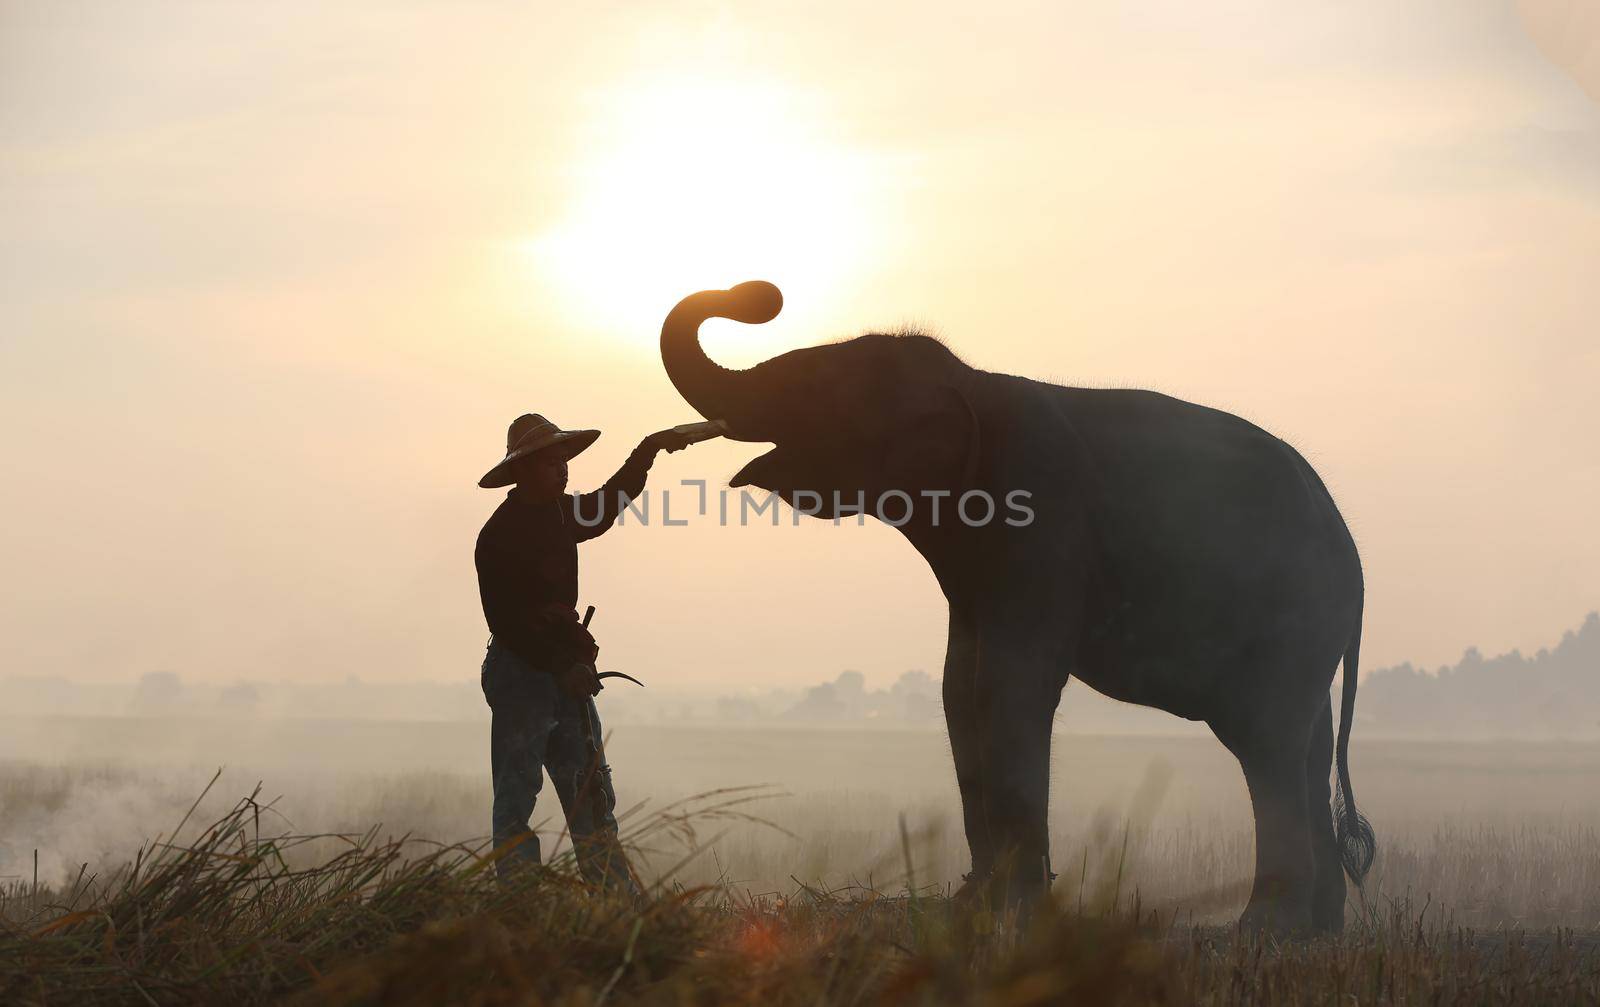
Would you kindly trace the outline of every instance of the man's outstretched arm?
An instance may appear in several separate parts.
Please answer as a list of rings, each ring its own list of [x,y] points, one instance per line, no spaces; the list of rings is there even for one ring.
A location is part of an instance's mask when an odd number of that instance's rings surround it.
[[[610,528],[629,500],[637,498],[643,492],[649,471],[657,453],[663,450],[671,452],[680,450],[690,443],[689,437],[669,428],[652,434],[643,439],[620,468],[597,490],[570,498],[577,530],[576,539],[581,542],[597,537]]]

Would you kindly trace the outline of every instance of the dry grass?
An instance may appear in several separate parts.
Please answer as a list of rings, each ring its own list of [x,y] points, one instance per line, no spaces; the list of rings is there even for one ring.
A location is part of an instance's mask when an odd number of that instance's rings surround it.
[[[728,826],[749,827],[750,792],[732,791],[669,807],[629,825],[628,841],[646,860],[671,861],[647,906],[639,907],[585,890],[565,857],[511,886],[498,885],[479,849],[359,835],[299,835],[282,828],[272,809],[252,795],[200,830],[181,825],[104,879],[86,873],[59,890],[13,880],[0,904],[0,1002],[9,1004],[190,1003],[599,1004],[1083,1004],[1592,1003],[1600,999],[1600,958],[1596,932],[1480,933],[1452,926],[1429,904],[1400,900],[1367,906],[1341,941],[1271,942],[1238,935],[1228,928],[1185,926],[1178,911],[1147,903],[1132,881],[1133,827],[1084,862],[1082,886],[1058,885],[1058,898],[1024,927],[983,913],[959,912],[935,892],[915,886],[911,831],[894,836],[903,857],[896,894],[796,884],[784,895],[752,896],[724,886],[683,887],[672,869]],[[1440,841],[1468,853],[1451,871],[1549,869],[1577,843],[1592,852],[1593,834],[1574,833],[1563,840],[1485,832]]]
[[[0,1003],[762,1003],[1600,1003],[1600,813],[1584,786],[1600,771],[1600,745],[1364,742],[1358,754],[1357,794],[1380,828],[1380,860],[1342,941],[1274,944],[1237,936],[1229,926],[1246,894],[1253,841],[1238,768],[1209,740],[1061,737],[1051,820],[1058,898],[1025,929],[955,912],[943,895],[966,864],[943,742],[936,734],[625,729],[616,736],[621,798],[713,791],[708,797],[622,817],[646,876],[667,879],[644,910],[593,896],[576,881],[554,835],[552,870],[508,890],[492,883],[473,840],[487,813],[481,725],[366,725],[292,723],[195,738],[177,721],[129,735],[120,723],[34,726],[25,761],[0,766]],[[227,758],[235,765],[201,802],[193,798],[213,771],[147,753],[161,743]],[[263,776],[285,800],[229,802]],[[776,779],[789,794],[718,787]]]

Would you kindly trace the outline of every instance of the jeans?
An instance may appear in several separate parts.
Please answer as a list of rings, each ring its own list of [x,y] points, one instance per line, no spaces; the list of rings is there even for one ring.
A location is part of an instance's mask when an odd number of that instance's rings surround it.
[[[569,832],[581,872],[592,884],[633,889],[617,834],[610,770],[585,733],[585,712],[592,720],[594,739],[604,737],[592,698],[574,699],[559,688],[552,674],[535,670],[513,652],[491,640],[481,671],[481,684],[491,711],[492,833],[496,849],[515,843],[496,863],[502,878],[518,867],[541,863],[540,837],[528,827],[542,784],[543,771],[548,771],[567,820]]]

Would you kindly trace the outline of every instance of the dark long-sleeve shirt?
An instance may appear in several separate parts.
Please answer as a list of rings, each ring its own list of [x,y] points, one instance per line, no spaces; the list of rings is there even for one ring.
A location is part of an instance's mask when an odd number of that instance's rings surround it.
[[[637,497],[643,490],[655,451],[641,445],[600,489],[580,496],[564,492],[552,500],[534,501],[522,489],[514,487],[482,528],[477,540],[475,558],[482,608],[494,639],[538,670],[552,671],[559,660],[571,657],[574,637],[571,616],[552,618],[553,612],[572,613],[578,598],[577,544],[600,535],[610,528],[628,499]]]

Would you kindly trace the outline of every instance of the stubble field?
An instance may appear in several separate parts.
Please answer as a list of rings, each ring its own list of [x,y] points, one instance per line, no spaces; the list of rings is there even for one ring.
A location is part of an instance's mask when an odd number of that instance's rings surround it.
[[[1253,845],[1247,801],[1235,762],[1210,738],[1057,735],[1051,817],[1057,906],[1027,930],[953,913],[940,897],[967,867],[948,749],[938,731],[623,725],[609,741],[625,829],[635,834],[641,872],[667,897],[643,916],[627,906],[608,924],[570,890],[546,887],[509,902],[470,867],[487,825],[486,724],[54,718],[4,721],[0,761],[0,878],[11,962],[31,962],[28,974],[0,965],[7,1001],[63,1003],[82,997],[188,1003],[200,989],[263,1003],[296,992],[341,1002],[387,1001],[377,976],[411,959],[394,951],[433,932],[458,958],[470,944],[482,967],[461,979],[464,1002],[618,1001],[691,1002],[865,1002],[899,996],[910,1002],[1059,1002],[1138,993],[1130,1002],[1336,1002],[1340,989],[1360,1002],[1596,1002],[1600,988],[1600,810],[1592,796],[1600,771],[1600,745],[1571,743],[1436,743],[1356,738],[1351,759],[1357,799],[1379,831],[1379,857],[1363,898],[1352,896],[1350,934],[1340,943],[1262,945],[1228,929],[1247,893]],[[123,899],[136,919],[156,915],[160,899],[121,869],[151,837],[171,834],[205,790],[174,843],[142,854],[200,858],[176,871],[206,897],[188,908],[188,924],[139,941],[140,955],[165,939],[257,946],[264,960],[292,952],[304,961],[286,970],[119,955],[105,928],[115,912],[51,922]],[[227,905],[261,905],[260,891],[290,892],[341,859],[376,857],[377,872],[337,893],[337,902],[390,908],[338,924],[354,930],[334,941],[268,940]],[[513,978],[521,948],[559,916],[594,967]],[[231,852],[206,847],[207,829],[260,784],[247,832],[228,833]],[[50,958],[51,944],[92,929],[94,954]],[[219,864],[290,872],[198,881]],[[565,848],[547,787],[546,850]],[[300,912],[335,893],[326,888],[294,895]],[[407,870],[417,871],[403,899],[382,892]],[[658,939],[677,949],[652,960],[639,943]],[[348,989],[326,977],[376,970]],[[323,836],[296,844],[271,841],[282,834]],[[447,865],[436,844],[462,844]],[[746,986],[723,987],[737,963]],[[529,905],[563,907],[535,920]],[[224,975],[258,976],[237,987]]]

